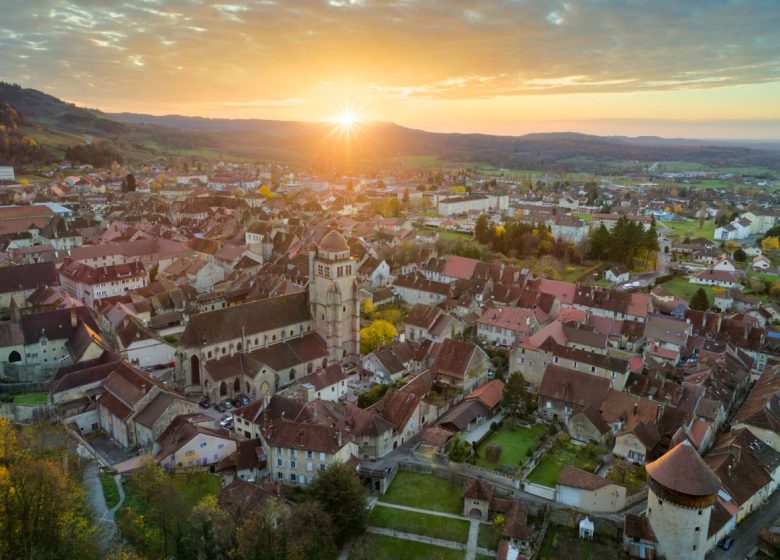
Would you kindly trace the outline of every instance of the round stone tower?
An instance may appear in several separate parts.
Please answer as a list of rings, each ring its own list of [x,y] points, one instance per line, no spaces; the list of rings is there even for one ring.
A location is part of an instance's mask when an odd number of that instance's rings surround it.
[[[689,441],[685,440],[646,467],[649,487],[647,517],[658,542],[658,554],[669,560],[696,560],[705,558],[708,529],[712,507],[720,487],[720,481],[692,446]]]

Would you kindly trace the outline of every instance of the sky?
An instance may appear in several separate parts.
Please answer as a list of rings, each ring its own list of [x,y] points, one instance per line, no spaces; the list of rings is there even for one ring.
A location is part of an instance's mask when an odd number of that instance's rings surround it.
[[[388,121],[425,130],[510,134],[553,131],[676,137],[780,139],[780,0],[569,0],[256,0],[249,2],[218,3],[195,0],[0,0],[0,79],[39,89],[78,104],[107,111],[312,121],[328,121],[347,111],[364,121]]]

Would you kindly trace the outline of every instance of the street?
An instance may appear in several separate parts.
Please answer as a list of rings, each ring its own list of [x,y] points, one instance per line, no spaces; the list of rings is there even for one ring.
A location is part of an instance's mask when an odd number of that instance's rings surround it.
[[[776,491],[773,495],[758,511],[753,513],[739,523],[731,536],[735,539],[731,550],[725,551],[717,547],[707,556],[708,560],[743,560],[757,543],[757,536],[760,529],[771,526],[780,514],[780,492]]]

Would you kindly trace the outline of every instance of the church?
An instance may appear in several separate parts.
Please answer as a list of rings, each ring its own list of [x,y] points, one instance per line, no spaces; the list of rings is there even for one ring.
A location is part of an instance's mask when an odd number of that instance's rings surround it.
[[[214,402],[244,394],[254,399],[273,394],[281,388],[295,383],[297,378],[324,368],[333,363],[345,361],[357,362],[359,358],[359,325],[360,307],[356,260],[350,257],[350,250],[343,235],[334,230],[324,236],[315,250],[309,253],[309,286],[307,291],[243,304],[192,316],[182,334],[177,352],[177,383],[190,395],[202,394]]]

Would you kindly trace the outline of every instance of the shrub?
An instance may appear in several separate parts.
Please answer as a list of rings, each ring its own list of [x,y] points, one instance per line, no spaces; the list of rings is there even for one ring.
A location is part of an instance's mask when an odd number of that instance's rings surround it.
[[[500,445],[492,443],[487,446],[485,452],[485,456],[488,461],[492,463],[497,463],[501,455],[502,449]]]

